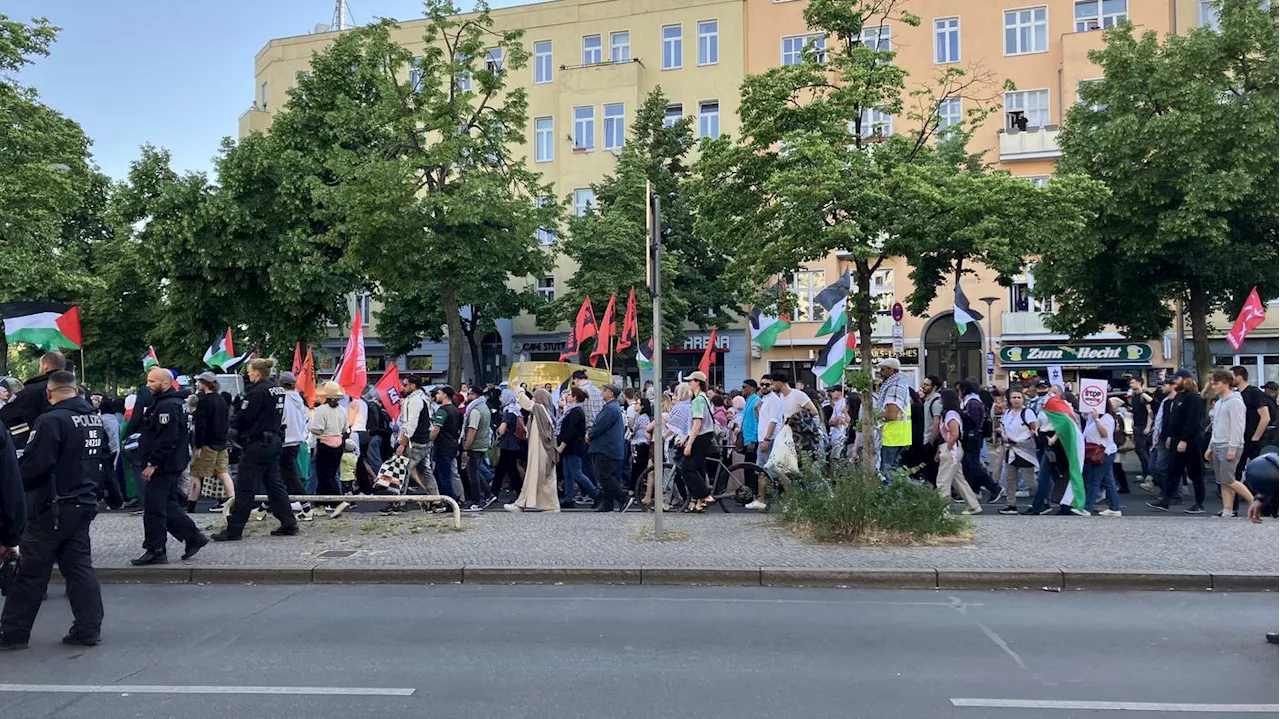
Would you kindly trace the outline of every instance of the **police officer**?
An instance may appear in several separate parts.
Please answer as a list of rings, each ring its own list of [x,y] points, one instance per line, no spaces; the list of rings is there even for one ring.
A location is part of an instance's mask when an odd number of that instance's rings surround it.
[[[18,552],[19,540],[24,529],[26,517],[24,490],[17,456],[10,433],[0,425],[0,566]]]
[[[292,536],[299,533],[298,522],[290,507],[289,497],[280,474],[280,459],[283,441],[284,408],[287,392],[269,377],[276,363],[274,359],[260,358],[249,362],[247,371],[249,382],[234,420],[240,443],[244,448],[235,483],[235,497],[226,529],[211,536],[216,541],[233,541],[241,539],[244,527],[254,506],[253,499],[260,482],[265,488],[271,511],[282,525],[270,533],[274,536]]]
[[[1280,458],[1274,445],[1261,449],[1261,455],[1249,462],[1244,473],[1246,484],[1254,494],[1254,500],[1248,510],[1248,519],[1254,523],[1261,523],[1264,516],[1276,517],[1280,512]],[[1280,644],[1280,634],[1272,632],[1265,635],[1266,642],[1273,644]]]
[[[168,563],[166,547],[167,541],[166,532],[185,543],[184,561],[192,557],[210,541],[197,527],[185,511],[180,479],[190,460],[189,431],[183,396],[172,389],[173,375],[169,370],[157,367],[148,372],[146,386],[154,398],[151,406],[142,419],[139,438],[138,455],[143,466],[141,476],[146,485],[144,496],[144,555],[131,561],[135,567]]]
[[[21,565],[0,617],[0,649],[25,649],[56,561],[66,582],[66,590],[75,620],[63,643],[90,646],[99,644],[103,610],[99,583],[91,559],[90,525],[96,515],[98,478],[109,447],[102,419],[93,405],[78,394],[75,375],[66,371],[53,371],[45,384],[49,406],[38,416],[32,426],[20,464],[29,518],[21,540]]]
[[[29,431],[35,420],[49,404],[46,389],[48,378],[53,372],[66,370],[66,358],[62,353],[55,351],[42,355],[39,362],[40,374],[29,379],[22,389],[0,408],[0,422],[11,431],[16,450],[22,451],[29,438]]]

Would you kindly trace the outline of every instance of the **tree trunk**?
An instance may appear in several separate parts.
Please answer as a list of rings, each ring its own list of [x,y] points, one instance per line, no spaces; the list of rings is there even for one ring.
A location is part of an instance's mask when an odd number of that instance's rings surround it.
[[[470,350],[473,363],[473,368],[475,372],[472,379],[472,384],[484,385],[483,372],[482,353],[476,338],[476,328],[478,324],[475,313],[475,308],[472,306],[472,319],[462,324],[463,331],[467,339],[468,346]]]
[[[459,306],[455,290],[446,285],[442,294],[442,302],[446,319],[448,347],[448,366],[446,381],[450,386],[456,388],[460,386],[463,367],[463,344],[465,340]]]
[[[1212,365],[1212,358],[1208,335],[1207,319],[1209,312],[1207,290],[1199,283],[1192,283],[1190,290],[1189,310],[1197,381],[1203,389]],[[1181,356],[1182,348],[1178,347],[1178,356]]]

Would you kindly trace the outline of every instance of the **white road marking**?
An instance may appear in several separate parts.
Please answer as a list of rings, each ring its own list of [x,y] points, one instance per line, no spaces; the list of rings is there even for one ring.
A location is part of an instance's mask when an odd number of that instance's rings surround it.
[[[315,687],[220,686],[181,686],[137,685],[54,685],[32,684],[0,684],[0,692],[17,693],[123,694],[178,694],[271,695],[382,696],[412,696],[416,690],[412,688]]]
[[[1084,710],[1119,711],[1185,712],[1216,713],[1265,713],[1274,714],[1280,711],[1280,704],[1208,704],[1186,703],[1121,702],[1036,700],[957,698],[952,698],[951,703],[957,707],[973,707],[996,708]]]

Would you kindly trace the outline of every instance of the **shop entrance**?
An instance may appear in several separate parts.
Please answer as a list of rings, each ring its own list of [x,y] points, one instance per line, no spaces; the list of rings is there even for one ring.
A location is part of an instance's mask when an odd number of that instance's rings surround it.
[[[964,379],[971,379],[981,382],[985,372],[982,354],[983,337],[980,329],[972,323],[963,335],[957,331],[952,312],[948,311],[935,316],[926,328],[923,339],[925,354],[924,366],[926,375],[935,374],[951,386]]]

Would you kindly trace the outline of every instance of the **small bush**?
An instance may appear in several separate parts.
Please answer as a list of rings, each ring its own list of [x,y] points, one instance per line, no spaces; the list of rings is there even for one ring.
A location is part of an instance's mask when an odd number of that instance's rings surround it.
[[[918,485],[901,472],[886,486],[875,475],[859,465],[832,463],[822,466],[803,460],[800,475],[792,481],[783,498],[781,519],[793,529],[820,541],[863,544],[876,543],[927,543],[967,537],[970,525],[967,518],[951,514],[950,499],[943,499],[935,489],[927,485]]]

